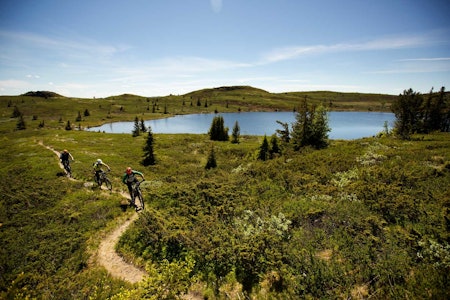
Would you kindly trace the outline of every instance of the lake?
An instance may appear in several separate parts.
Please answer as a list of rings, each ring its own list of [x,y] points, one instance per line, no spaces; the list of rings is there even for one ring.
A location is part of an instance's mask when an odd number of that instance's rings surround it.
[[[200,114],[180,115],[162,119],[145,121],[146,127],[150,126],[153,133],[169,133],[180,134],[184,133],[199,134],[206,134],[209,130],[214,116],[220,115],[224,118],[225,126],[229,128],[230,136],[236,120],[240,126],[240,135],[256,135],[261,136],[265,135],[270,136],[275,133],[277,129],[282,129],[281,125],[276,122],[277,120],[290,125],[295,122],[295,113],[291,112],[242,112],[240,113]],[[387,120],[390,129],[392,129],[395,119],[394,113],[374,112],[328,112],[330,130],[329,135],[329,139],[343,139],[347,140],[373,136],[384,130],[384,125]],[[89,131],[97,131],[109,133],[131,133],[134,128],[134,122],[115,122],[87,129]]]

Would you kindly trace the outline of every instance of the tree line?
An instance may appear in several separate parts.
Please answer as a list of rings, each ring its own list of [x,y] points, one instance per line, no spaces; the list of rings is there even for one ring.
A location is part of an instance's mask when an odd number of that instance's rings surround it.
[[[409,139],[412,133],[429,133],[434,131],[449,132],[450,130],[450,106],[447,95],[445,91],[445,87],[442,87],[439,92],[435,93],[432,88],[427,96],[425,96],[418,92],[413,91],[411,88],[402,92],[392,106],[392,110],[396,117],[394,132],[403,139]]]

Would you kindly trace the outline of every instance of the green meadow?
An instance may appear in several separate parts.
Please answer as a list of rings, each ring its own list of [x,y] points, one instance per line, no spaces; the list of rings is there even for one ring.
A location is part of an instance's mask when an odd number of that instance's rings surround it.
[[[296,151],[281,143],[282,154],[265,162],[256,159],[263,137],[241,135],[239,143],[211,141],[206,133],[201,135],[153,134],[156,164],[144,167],[140,164],[147,135],[110,134],[77,130],[111,121],[162,118],[176,114],[207,112],[295,110],[305,97],[309,103],[324,104],[331,110],[387,111],[395,97],[390,95],[353,94],[322,92],[273,94],[249,87],[230,87],[197,91],[189,94],[150,98],[132,95],[124,95],[98,99],[84,99],[60,97],[0,96],[0,175],[4,182],[0,186],[0,299],[369,299],[445,299],[450,297],[450,150],[450,133],[415,135],[407,141],[388,136],[347,141],[333,139],[327,148],[319,150],[306,148]],[[113,277],[94,259],[99,244],[106,234],[136,213],[125,205],[121,192],[128,192],[121,179],[127,165],[145,174],[146,181],[141,185],[147,208],[121,237],[115,249],[126,260],[145,270],[149,276],[135,285]],[[92,164],[99,157],[111,167],[112,192],[98,189],[93,182]],[[71,163],[74,180],[64,177],[55,154],[49,148],[59,151],[67,148],[76,159]],[[205,167],[210,150],[214,149],[217,167],[206,171]],[[15,109],[22,113],[25,129],[17,130],[19,117],[13,117]]]

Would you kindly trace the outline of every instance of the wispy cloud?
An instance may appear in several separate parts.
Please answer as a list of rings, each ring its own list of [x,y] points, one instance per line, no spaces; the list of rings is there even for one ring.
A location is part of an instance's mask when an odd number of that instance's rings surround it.
[[[213,59],[199,57],[180,56],[174,57],[164,58],[158,61],[151,63],[150,68],[154,69],[158,71],[166,71],[170,72],[175,71],[183,73],[184,72],[199,72],[216,71],[221,70],[238,68],[247,67],[251,66],[251,64],[232,61],[229,60]]]
[[[19,32],[0,30],[0,45],[3,41],[12,42],[15,44],[24,44],[34,48],[40,48],[64,52],[67,54],[79,52],[89,53],[93,53],[104,56],[108,56],[129,48],[126,46],[115,46],[100,44],[92,40],[85,39],[75,40],[69,40],[62,38],[52,38],[40,35],[24,32]]]
[[[450,57],[441,57],[439,58],[421,58],[405,59],[401,59],[397,61],[400,61],[431,61],[450,61]]]
[[[424,36],[415,36],[411,37],[396,37],[379,39],[358,43],[341,43],[329,45],[298,46],[278,48],[271,51],[263,55],[260,63],[263,64],[272,63],[280,61],[298,58],[303,56],[337,52],[350,52],[363,51],[386,50],[420,47],[434,43],[431,37]]]
[[[450,58],[442,57],[437,58],[420,58],[404,59],[396,60],[393,65],[394,66],[389,68],[389,69],[366,72],[366,74],[395,74],[418,73],[425,73],[446,72],[450,71]]]
[[[27,87],[29,83],[25,81],[19,80],[0,80],[0,89],[1,91],[11,89],[18,89],[22,88]]]

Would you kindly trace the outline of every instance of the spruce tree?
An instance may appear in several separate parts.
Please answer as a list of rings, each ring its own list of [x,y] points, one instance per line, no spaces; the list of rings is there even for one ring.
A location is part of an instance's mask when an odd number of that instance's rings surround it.
[[[330,129],[328,125],[328,117],[327,110],[323,106],[319,106],[316,110],[316,106],[309,107],[305,100],[300,108],[298,113],[296,113],[296,120],[292,127],[291,141],[294,147],[294,150],[298,150],[303,147],[308,146],[312,146],[318,149],[328,146],[328,133]]]
[[[264,138],[262,143],[259,149],[257,158],[264,161],[268,159],[269,157],[269,143],[268,143],[266,135],[264,135]]]
[[[277,120],[276,122],[282,126],[283,128],[283,130],[281,130],[277,129],[276,132],[280,137],[281,141],[285,143],[289,143],[290,139],[290,137],[289,124],[287,123],[282,122]]]
[[[22,114],[16,105],[15,107],[14,105],[14,109],[12,114],[12,118],[16,118],[21,116]]]
[[[215,156],[214,148],[212,145],[211,148],[208,158],[205,168],[206,169],[216,168],[217,166],[217,164]]]
[[[328,144],[328,132],[331,130],[328,125],[328,115],[327,111],[325,107],[320,104],[315,111],[313,116],[312,123],[312,134],[310,144],[317,149],[325,148]]]
[[[235,143],[235,144],[239,143],[240,132],[240,128],[238,122],[239,121],[236,121],[233,128],[232,134],[232,138],[231,143]]]
[[[224,120],[222,116],[215,116],[212,121],[212,123],[210,129],[208,133],[210,137],[211,140],[220,141],[228,141],[229,138],[228,133],[228,128],[224,127]]]
[[[65,129],[68,130],[72,130],[72,127],[70,122],[68,119]]]
[[[75,121],[78,122],[79,122],[83,119],[82,118],[80,111],[78,111],[78,113],[77,117]]]
[[[292,127],[291,141],[293,144],[294,150],[298,150],[303,147],[309,145],[310,138],[312,133],[311,132],[311,112],[308,107],[306,100],[304,100],[299,110],[296,114],[295,121]]]
[[[24,130],[26,129],[26,125],[22,114],[20,114],[20,117],[19,115],[18,120],[16,126],[17,130]]]
[[[151,165],[155,165],[156,161],[154,153],[154,140],[151,128],[149,125],[148,130],[148,134],[146,142],[143,148],[144,154],[144,158],[142,162],[142,165],[146,166]]]
[[[273,134],[270,141],[270,147],[269,151],[270,155],[270,158],[273,158],[276,154],[281,155],[281,149],[278,144],[278,137],[274,134]]]
[[[140,129],[139,120],[137,116],[136,115],[134,122],[134,128],[132,132],[132,136],[135,137],[139,136],[140,134]]]
[[[144,133],[147,132],[147,129],[144,121],[141,117],[140,124],[140,131]]]

